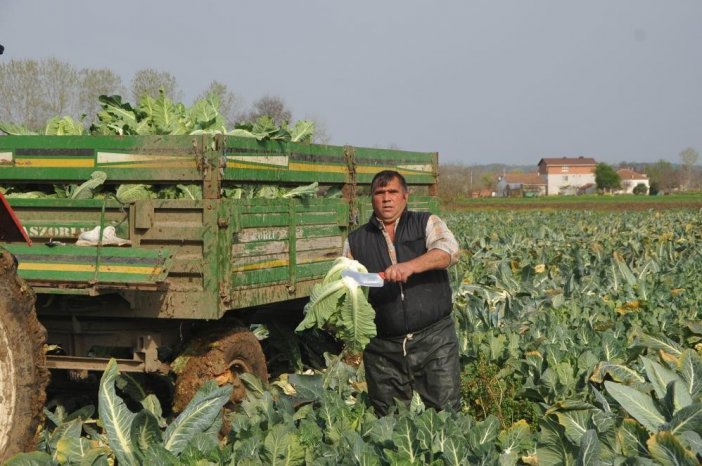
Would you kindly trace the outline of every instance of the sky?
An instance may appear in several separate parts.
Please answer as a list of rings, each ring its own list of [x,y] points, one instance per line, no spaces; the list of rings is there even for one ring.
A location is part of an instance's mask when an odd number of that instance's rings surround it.
[[[92,0],[0,0],[0,42],[6,49],[0,60],[56,58],[80,68],[108,68],[119,74],[127,86],[138,69],[151,68],[173,74],[188,106],[214,80],[224,83],[248,105],[265,95],[280,96],[292,111],[293,119],[312,118],[322,122],[331,144],[438,152],[440,163],[534,165],[543,157],[586,156],[604,163],[678,161],[680,152],[689,146],[702,153],[702,1],[696,0],[435,0],[358,0],[346,2],[330,0],[269,1],[265,2],[156,0],[108,2]]]

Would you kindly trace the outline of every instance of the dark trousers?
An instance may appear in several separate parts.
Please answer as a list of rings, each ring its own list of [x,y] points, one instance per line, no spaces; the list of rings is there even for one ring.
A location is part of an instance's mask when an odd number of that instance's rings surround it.
[[[386,338],[378,337],[373,338],[364,351],[363,357],[369,396],[377,414],[384,416],[395,403],[394,397],[407,403],[411,400],[414,391],[418,392],[427,408],[458,410],[460,406],[460,390],[459,386],[460,370],[458,343],[454,322],[451,315],[407,337]]]

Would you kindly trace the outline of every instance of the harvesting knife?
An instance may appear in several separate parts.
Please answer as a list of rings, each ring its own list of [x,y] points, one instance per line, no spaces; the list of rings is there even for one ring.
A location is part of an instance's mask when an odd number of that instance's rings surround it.
[[[372,287],[382,287],[384,284],[384,275],[382,272],[378,273],[365,273],[357,272],[352,270],[346,269],[341,272],[341,277],[347,277],[353,280],[361,286]]]

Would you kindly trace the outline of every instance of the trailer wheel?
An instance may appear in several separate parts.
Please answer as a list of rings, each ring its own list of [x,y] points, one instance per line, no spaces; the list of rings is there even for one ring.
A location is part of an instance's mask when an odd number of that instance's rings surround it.
[[[34,308],[35,296],[30,287],[16,275],[16,265],[13,256],[6,251],[0,249],[0,463],[19,452],[33,449],[38,427],[46,397],[45,389],[48,382],[48,372],[44,367],[45,363],[44,346],[46,331],[37,320]]]
[[[173,408],[177,413],[184,409],[200,387],[206,382],[213,379],[220,385],[228,383],[232,384],[234,388],[231,397],[232,403],[238,403],[246,397],[246,388],[239,375],[243,373],[250,373],[267,383],[268,375],[265,357],[258,339],[249,329],[239,328],[229,331],[223,332],[204,341],[200,339],[190,345],[187,356],[187,362],[176,378]]]

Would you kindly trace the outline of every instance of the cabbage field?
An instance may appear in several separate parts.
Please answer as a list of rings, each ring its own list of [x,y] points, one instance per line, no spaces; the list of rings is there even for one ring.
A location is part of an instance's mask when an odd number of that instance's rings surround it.
[[[207,383],[179,416],[166,416],[158,399],[111,366],[102,377],[97,405],[69,412],[60,405],[46,406],[47,420],[36,452],[17,455],[8,465],[72,464],[227,465],[356,465],[517,465],[630,465],[637,464],[698,465],[702,456],[702,211],[690,209],[615,212],[508,210],[444,214],[462,248],[462,260],[450,271],[454,292],[454,314],[458,324],[462,363],[462,411],[453,414],[426,409],[418,398],[383,418],[375,417],[367,401],[362,366],[349,365],[348,355],[325,353],[326,369],[314,371],[297,360],[298,371],[283,374],[266,384],[247,376],[248,398],[240,404],[223,410],[231,387]],[[288,336],[289,358],[299,357],[302,339]]]

